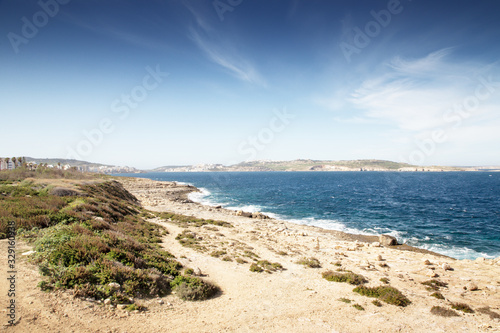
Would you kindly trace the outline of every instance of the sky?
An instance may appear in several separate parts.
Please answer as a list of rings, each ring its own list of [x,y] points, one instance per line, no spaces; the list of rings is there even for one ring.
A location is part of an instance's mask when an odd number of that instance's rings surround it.
[[[0,157],[25,156],[44,158],[70,158],[114,165],[124,165],[145,169],[168,165],[185,165],[207,163],[235,164],[243,161],[308,159],[325,160],[382,159],[421,165],[500,165],[500,1],[461,1],[393,0],[387,1],[329,0],[212,0],[208,1],[112,0],[0,0]]]

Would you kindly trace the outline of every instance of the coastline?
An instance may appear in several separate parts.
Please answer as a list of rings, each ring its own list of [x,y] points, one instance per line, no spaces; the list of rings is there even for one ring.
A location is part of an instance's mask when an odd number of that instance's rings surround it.
[[[177,182],[152,181],[152,184],[163,184],[167,185],[166,190],[159,197],[150,192],[145,196],[139,191],[135,191],[134,195],[138,196],[139,199],[144,198],[144,202],[151,210],[166,211],[171,211],[180,214],[192,215],[199,218],[226,220],[231,219],[238,214],[238,210],[229,209],[218,206],[209,206],[195,201],[190,198],[190,194],[195,193],[201,193],[202,191],[194,186]],[[304,225],[289,221],[274,218],[264,215],[266,223],[282,224],[302,227],[306,230],[317,233],[326,235],[328,234],[342,241],[369,243],[380,242],[380,235],[369,235],[349,233],[342,231],[327,229],[321,227]],[[398,240],[398,244],[390,247],[394,250],[410,251],[456,260],[456,259],[439,253],[415,247],[402,243]],[[255,221],[255,217],[249,216],[250,212],[239,211],[244,220]],[[135,178],[138,179],[149,181],[147,178]],[[262,215],[259,211],[256,216]],[[257,220],[262,221],[262,219]]]
[[[157,218],[150,220],[165,226],[171,234],[164,239],[164,247],[174,254],[184,266],[193,267],[222,288],[223,294],[219,297],[209,301],[216,309],[199,305],[182,305],[202,311],[205,321],[209,315],[221,315],[219,319],[208,320],[214,327],[207,331],[254,331],[285,332],[292,322],[297,331],[306,332],[329,331],[338,332],[369,332],[399,330],[407,332],[448,331],[479,331],[498,332],[500,320],[480,314],[463,314],[451,319],[430,314],[430,309],[436,305],[447,307],[453,302],[465,303],[478,310],[487,306],[498,314],[500,309],[500,259],[457,260],[435,253],[403,245],[397,246],[382,246],[377,236],[356,235],[268,218],[243,216],[245,212],[237,212],[219,207],[206,206],[189,200],[188,194],[198,190],[193,186],[146,179],[121,177],[118,181],[141,202],[143,207],[152,211],[167,212],[232,223],[232,228],[202,226],[185,229],[174,222]],[[384,278],[389,281],[390,285],[400,290],[413,302],[406,308],[389,305],[380,308],[371,304],[372,299],[352,293],[352,286],[342,283],[329,282],[321,277],[321,272],[340,269],[360,274],[367,278],[370,286],[378,286]],[[252,259],[279,263],[285,269],[271,274],[251,272]],[[448,285],[440,290],[444,299],[435,299],[421,282],[437,279]],[[198,242],[198,249],[181,246],[176,237],[184,232],[190,232]],[[302,258],[316,258],[321,264],[321,268],[308,268],[296,262]],[[343,296],[361,305],[366,311],[359,311],[339,301]],[[255,254],[255,259],[242,256],[243,251]]]

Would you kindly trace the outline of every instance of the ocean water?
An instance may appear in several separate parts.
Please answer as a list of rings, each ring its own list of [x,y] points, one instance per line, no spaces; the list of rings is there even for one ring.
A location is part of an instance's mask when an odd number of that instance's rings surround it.
[[[127,176],[150,178],[154,180],[174,181],[191,184],[201,189],[201,193],[191,193],[191,200],[210,205],[221,205],[228,208],[262,212],[273,217],[298,223],[353,233],[375,235],[386,233],[394,236],[406,244],[433,251],[459,259],[491,258],[500,256],[500,173],[472,172],[415,173],[410,172],[225,172],[221,173],[169,173],[121,174]]]

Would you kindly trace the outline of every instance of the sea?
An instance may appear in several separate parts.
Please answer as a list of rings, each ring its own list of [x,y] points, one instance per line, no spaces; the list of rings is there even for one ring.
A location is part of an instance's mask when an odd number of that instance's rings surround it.
[[[500,173],[490,172],[204,172],[117,174],[123,176],[148,178],[153,180],[174,181],[196,186],[202,192],[189,194],[191,200],[210,206],[221,205],[226,208],[251,212],[258,211],[278,219],[356,234],[374,235],[388,234],[409,245],[432,251],[458,259],[495,258],[500,256]]]

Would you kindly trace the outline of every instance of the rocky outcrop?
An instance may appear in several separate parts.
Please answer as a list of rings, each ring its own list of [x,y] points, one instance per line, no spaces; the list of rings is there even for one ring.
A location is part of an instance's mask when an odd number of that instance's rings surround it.
[[[384,246],[393,246],[398,245],[397,239],[395,237],[388,235],[387,235],[384,234],[379,236],[379,243]]]

